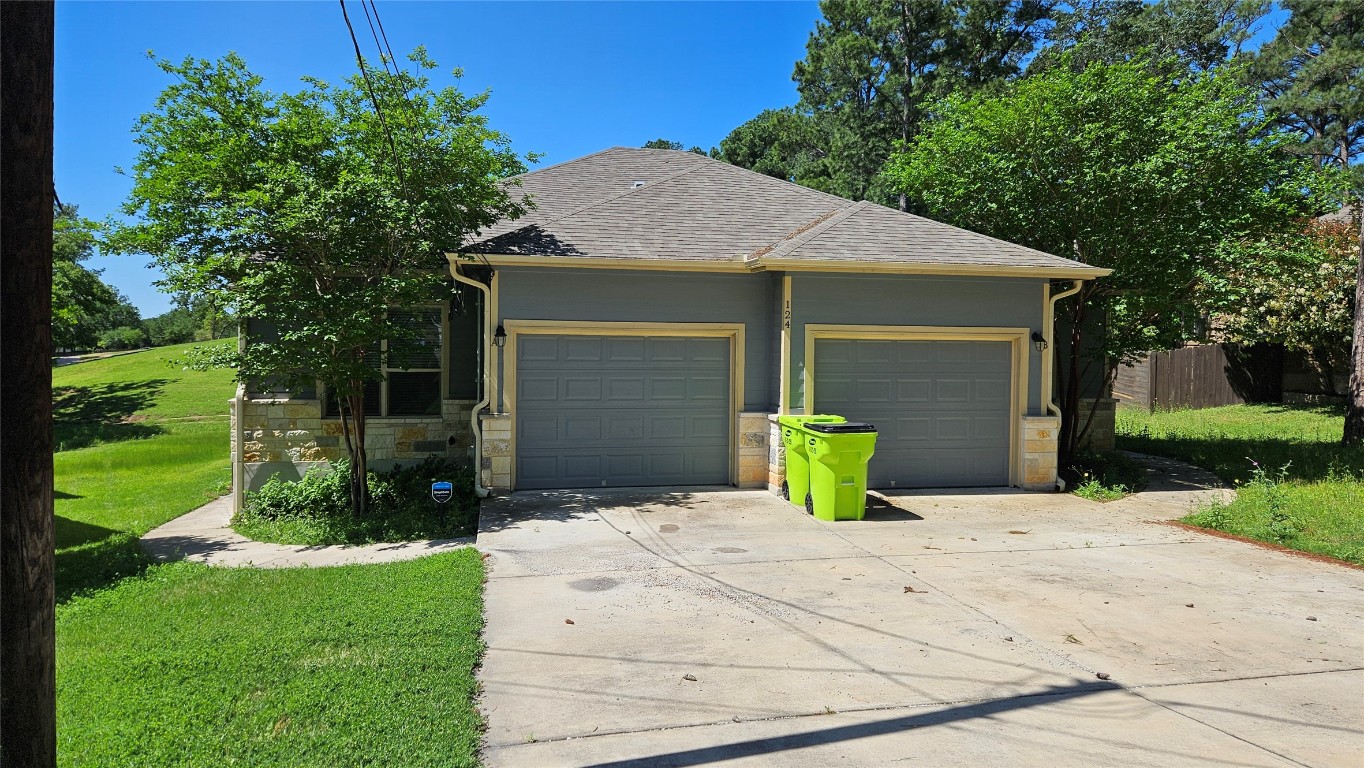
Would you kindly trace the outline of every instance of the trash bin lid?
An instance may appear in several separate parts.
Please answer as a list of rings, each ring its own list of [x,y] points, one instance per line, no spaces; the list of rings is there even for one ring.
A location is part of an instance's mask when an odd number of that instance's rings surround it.
[[[803,426],[808,430],[828,434],[853,433],[877,433],[875,426],[869,423],[853,422],[843,422],[841,423],[807,423]]]

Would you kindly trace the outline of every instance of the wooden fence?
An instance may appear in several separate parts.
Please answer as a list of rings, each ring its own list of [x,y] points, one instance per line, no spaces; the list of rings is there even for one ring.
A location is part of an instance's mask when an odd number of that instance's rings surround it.
[[[1119,366],[1114,385],[1114,397],[1123,402],[1147,409],[1206,408],[1250,402],[1277,402],[1281,399],[1282,353],[1274,348],[1257,345],[1253,347],[1237,347],[1220,344],[1206,344],[1153,353],[1133,367]]]

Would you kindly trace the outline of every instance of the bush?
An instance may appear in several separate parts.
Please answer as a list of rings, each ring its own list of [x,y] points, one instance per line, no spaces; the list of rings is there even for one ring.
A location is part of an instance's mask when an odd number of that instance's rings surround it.
[[[234,530],[252,539],[271,542],[314,545],[327,544],[354,544],[447,538],[471,535],[476,531],[478,500],[474,492],[472,471],[444,458],[434,456],[414,465],[404,466],[382,473],[369,472],[368,483],[371,501],[366,517],[358,519],[351,513],[348,487],[349,463],[342,459],[329,468],[315,467],[296,483],[273,476],[256,492],[248,493],[244,507],[232,520]],[[430,497],[430,485],[433,480],[449,480],[454,485],[454,497],[442,512]]]
[[[142,329],[126,326],[107,330],[100,334],[97,346],[101,349],[110,350],[133,349],[141,348],[146,343],[146,335]]]

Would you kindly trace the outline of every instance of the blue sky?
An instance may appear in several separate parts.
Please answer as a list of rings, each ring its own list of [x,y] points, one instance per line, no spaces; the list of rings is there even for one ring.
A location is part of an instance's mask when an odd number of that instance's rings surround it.
[[[760,110],[794,104],[798,96],[790,74],[820,13],[815,2],[401,2],[376,0],[390,44],[400,54],[422,44],[445,71],[462,66],[464,91],[493,90],[486,110],[492,126],[510,135],[518,152],[542,152],[544,166],[612,146],[636,146],[660,137],[709,148]],[[235,50],[274,90],[294,90],[303,74],[337,81],[355,70],[353,49],[337,2],[87,2],[61,0],[56,14],[55,169],[57,191],[63,202],[78,204],[84,216],[100,219],[117,212],[131,185],[115,168],[132,166],[135,155],[131,127],[169,81],[146,57],[147,50],[176,61],[186,56],[216,58]],[[146,266],[146,256],[96,257],[90,261],[149,318],[170,308],[169,298],[152,285],[160,273]],[[347,3],[366,56],[375,50],[357,1]],[[1262,36],[1278,25],[1275,17]]]
[[[376,1],[395,53],[423,44],[445,72],[457,66],[464,68],[464,91],[493,90],[486,110],[492,125],[510,135],[518,152],[543,152],[543,166],[616,145],[637,146],[660,136],[708,148],[762,109],[793,104],[798,98],[790,74],[819,15],[816,3],[449,3]],[[57,3],[55,176],[62,202],[78,204],[84,216],[99,219],[116,212],[131,183],[113,169],[130,167],[136,155],[131,130],[138,115],[148,110],[168,80],[146,57],[147,51],[176,60],[188,55],[212,59],[234,50],[276,90],[295,90],[302,74],[336,81],[355,71],[354,51],[336,2],[61,2]],[[145,256],[96,257],[90,261],[148,317],[170,308],[169,298],[151,285],[160,273],[147,267]],[[357,1],[347,3],[358,35],[370,34]],[[366,56],[374,54],[372,38],[360,37]]]

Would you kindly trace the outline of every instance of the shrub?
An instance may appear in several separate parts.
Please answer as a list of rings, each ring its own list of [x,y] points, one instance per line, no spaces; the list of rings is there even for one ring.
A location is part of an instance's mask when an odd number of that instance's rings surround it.
[[[144,331],[140,328],[125,326],[104,331],[100,336],[98,342],[98,347],[107,350],[136,349],[142,347],[147,340]]]
[[[273,476],[257,491],[248,493],[244,507],[231,521],[235,531],[261,541],[301,544],[349,544],[402,541],[471,535],[476,530],[478,501],[474,492],[472,471],[440,456],[432,456],[414,465],[402,466],[383,473],[369,472],[368,479],[371,501],[367,517],[356,519],[349,505],[348,484],[349,467],[344,459],[333,462],[331,468],[313,467],[300,481],[292,482]],[[429,496],[432,480],[449,480],[454,485],[454,496],[442,511]]]

